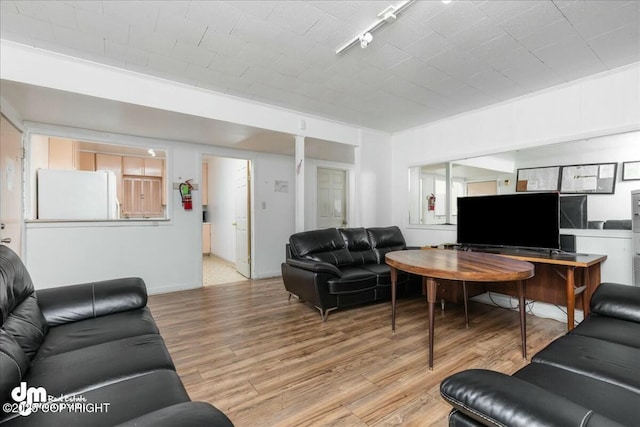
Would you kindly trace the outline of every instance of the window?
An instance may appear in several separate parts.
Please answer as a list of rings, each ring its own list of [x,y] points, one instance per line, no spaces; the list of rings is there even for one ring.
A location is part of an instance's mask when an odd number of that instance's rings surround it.
[[[35,220],[57,220],[64,221],[87,220],[112,220],[150,218],[158,219],[167,218],[166,195],[166,152],[154,147],[135,147],[41,135],[30,135],[30,173],[31,207],[29,217]]]

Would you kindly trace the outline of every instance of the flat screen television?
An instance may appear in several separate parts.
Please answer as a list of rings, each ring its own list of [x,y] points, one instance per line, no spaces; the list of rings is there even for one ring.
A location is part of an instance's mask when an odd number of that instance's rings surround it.
[[[559,194],[554,192],[547,193],[528,193],[488,196],[461,197],[457,198],[457,240],[458,244],[469,246],[514,247],[519,248],[560,250],[560,241]]]
[[[574,195],[570,196],[564,196],[560,197],[560,228],[569,228],[584,229],[588,228],[587,196],[588,195]]]

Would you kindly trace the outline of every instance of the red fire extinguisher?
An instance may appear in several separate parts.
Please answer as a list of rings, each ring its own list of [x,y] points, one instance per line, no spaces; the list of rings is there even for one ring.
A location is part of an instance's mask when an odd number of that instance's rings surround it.
[[[434,194],[433,193],[428,196],[428,209],[429,211],[433,211],[435,210],[436,198]]]
[[[191,194],[193,187],[190,182],[192,180],[187,180],[179,185],[179,190],[181,195],[183,207],[186,210],[192,210],[192,194]]]

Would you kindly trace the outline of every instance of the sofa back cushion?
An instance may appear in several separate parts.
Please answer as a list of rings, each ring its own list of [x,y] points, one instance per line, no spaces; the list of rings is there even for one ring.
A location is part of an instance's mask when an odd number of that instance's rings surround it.
[[[0,328],[10,335],[21,348],[29,359],[32,359],[42,342],[48,330],[48,326],[39,308],[30,276],[20,258],[10,249],[6,246],[0,244],[0,305],[1,321]]]
[[[392,251],[402,250],[406,249],[406,243],[399,227],[395,226],[388,227],[381,227],[367,228],[368,237],[372,247],[376,255],[378,263],[384,263],[385,254]]]
[[[338,266],[353,264],[353,259],[347,248],[343,238],[335,228],[301,232],[291,235],[289,241],[291,251],[294,257],[316,261],[326,262]]]
[[[371,246],[367,232],[365,228],[342,228],[338,230],[344,241],[347,248],[352,256],[354,265],[358,265],[375,263],[377,262],[377,258]]]
[[[20,384],[20,382],[24,377],[29,367],[30,363],[26,355],[20,346],[12,336],[2,328],[0,328],[0,402],[5,402],[9,400],[10,394],[12,389]]]

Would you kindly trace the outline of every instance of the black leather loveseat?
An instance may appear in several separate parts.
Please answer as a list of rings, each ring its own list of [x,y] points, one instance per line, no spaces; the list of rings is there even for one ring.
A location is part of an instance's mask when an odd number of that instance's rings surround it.
[[[19,257],[6,246],[0,245],[0,399],[3,403],[0,421],[1,426],[204,426],[233,426],[228,417],[208,403],[191,402],[176,372],[168,351],[146,304],[147,296],[145,284],[140,278],[128,278],[35,291],[30,277]],[[44,403],[37,407],[29,404]]]
[[[640,288],[608,283],[603,283],[596,289],[590,302],[591,313],[573,330],[554,341],[532,358],[532,362],[511,376],[487,370],[468,370],[453,375],[441,382],[441,394],[454,408],[449,417],[449,425],[454,426],[573,426],[640,426]]]
[[[286,248],[286,261],[281,266],[284,285],[289,293],[319,309],[323,322],[331,310],[351,305],[386,299],[390,299],[390,269],[384,260],[385,254],[390,251],[403,250],[407,248],[403,235],[397,226],[390,227],[325,229],[302,232],[291,235]],[[398,272],[397,287],[399,297],[410,291],[419,291],[420,278],[404,272]],[[414,282],[418,286],[413,286],[408,282]]]

